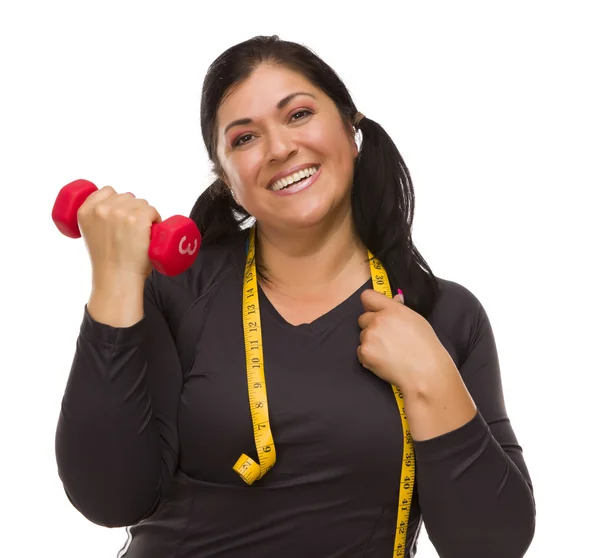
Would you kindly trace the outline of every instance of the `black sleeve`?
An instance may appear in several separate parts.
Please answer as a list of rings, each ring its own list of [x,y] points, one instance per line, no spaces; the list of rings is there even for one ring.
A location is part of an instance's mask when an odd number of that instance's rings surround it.
[[[56,433],[55,448],[59,476],[70,501],[87,519],[99,525],[113,527],[133,525],[153,512],[166,492],[178,461],[179,447],[176,416],[182,381],[181,366],[171,333],[157,303],[151,275],[146,281],[144,293],[144,318],[130,327],[117,328],[96,322],[89,314],[86,305],[72,365],[62,402]]]
[[[465,383],[478,408],[478,412],[470,422],[460,428],[433,439],[414,442],[417,467],[417,489],[424,522],[430,539],[441,558],[522,558],[534,536],[536,511],[532,485],[523,454],[507,415],[503,394],[498,355],[491,324],[483,306],[475,298],[477,307],[475,324],[468,354],[459,369]]]

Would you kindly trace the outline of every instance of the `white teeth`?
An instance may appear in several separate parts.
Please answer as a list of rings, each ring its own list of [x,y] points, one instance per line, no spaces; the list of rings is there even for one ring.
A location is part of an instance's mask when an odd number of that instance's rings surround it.
[[[280,190],[285,187],[304,178],[311,176],[317,172],[318,168],[314,166],[307,169],[304,169],[293,174],[287,177],[277,180],[270,188],[271,190],[276,191]]]

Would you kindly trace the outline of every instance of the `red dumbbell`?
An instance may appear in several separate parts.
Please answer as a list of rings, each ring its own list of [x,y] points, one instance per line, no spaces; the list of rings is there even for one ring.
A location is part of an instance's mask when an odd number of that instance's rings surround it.
[[[198,227],[190,218],[179,215],[175,215],[159,223],[152,224],[149,251],[149,258],[154,268],[161,273],[168,276],[174,276],[188,269],[195,261],[201,242],[201,237]],[[71,238],[81,238],[77,218],[77,212],[89,195],[99,189],[91,182],[80,178],[68,184],[61,189],[55,202],[52,212],[52,219],[61,233]]]

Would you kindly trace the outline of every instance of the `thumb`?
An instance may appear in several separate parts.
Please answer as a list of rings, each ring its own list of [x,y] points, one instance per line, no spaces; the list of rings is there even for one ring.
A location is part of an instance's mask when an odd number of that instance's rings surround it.
[[[393,300],[396,301],[401,302],[403,305],[404,303],[404,298],[403,291],[400,289],[398,289],[398,294],[393,297]]]

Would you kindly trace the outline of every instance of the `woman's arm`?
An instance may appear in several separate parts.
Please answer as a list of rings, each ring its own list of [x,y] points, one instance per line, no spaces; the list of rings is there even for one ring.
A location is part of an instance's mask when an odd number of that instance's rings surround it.
[[[469,353],[458,371],[477,407],[477,413],[467,422],[461,419],[462,426],[432,438],[414,442],[416,462],[418,498],[429,537],[441,558],[522,558],[531,543],[535,528],[535,504],[532,485],[522,452],[507,415],[503,395],[498,355],[490,321],[482,305],[475,299],[476,305],[473,315],[475,319]],[[446,400],[436,385],[432,383],[429,396],[426,388],[418,401],[406,401],[407,415],[410,423],[409,405],[413,416],[444,416],[454,404],[454,400]],[[463,413],[469,409],[464,397]]]
[[[110,527],[131,525],[153,512],[166,492],[177,464],[179,449],[176,416],[182,381],[182,373],[174,342],[155,296],[152,271],[141,292],[130,291],[130,296],[141,300],[129,300],[131,308],[124,316],[102,304],[95,304],[93,295],[85,309],[74,358],[63,399],[56,432],[56,455],[58,472],[69,500],[86,518],[97,524]],[[96,321],[89,312],[95,310],[99,319],[111,316],[129,326],[117,327]],[[143,318],[135,313],[135,305],[141,306],[143,300]]]

